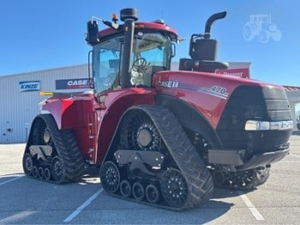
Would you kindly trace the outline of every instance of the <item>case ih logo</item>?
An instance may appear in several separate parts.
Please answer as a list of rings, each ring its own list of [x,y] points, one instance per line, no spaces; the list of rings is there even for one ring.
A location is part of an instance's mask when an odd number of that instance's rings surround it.
[[[40,81],[23,81],[19,82],[19,90],[20,92],[33,91],[39,91],[40,89]]]
[[[90,84],[89,79],[81,78],[83,79],[72,79],[56,80],[55,82],[56,88],[57,90],[68,89],[78,89],[89,88],[90,86]]]

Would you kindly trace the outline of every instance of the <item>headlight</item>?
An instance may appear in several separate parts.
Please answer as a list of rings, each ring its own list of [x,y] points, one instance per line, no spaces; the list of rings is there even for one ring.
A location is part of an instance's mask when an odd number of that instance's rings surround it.
[[[278,121],[274,122],[262,121],[248,120],[247,122],[246,120],[245,129],[247,131],[253,131],[272,130],[282,130],[293,129],[293,122],[292,120],[286,121]]]

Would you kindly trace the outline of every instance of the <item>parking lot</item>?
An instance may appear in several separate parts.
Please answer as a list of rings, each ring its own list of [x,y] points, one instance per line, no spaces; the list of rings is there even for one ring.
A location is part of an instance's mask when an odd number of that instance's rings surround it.
[[[56,185],[34,180],[24,176],[22,168],[22,156],[25,144],[0,145],[0,224],[299,224],[300,218],[300,131],[295,131],[291,138],[291,153],[282,161],[272,166],[271,175],[266,184],[251,192],[234,191],[216,188],[212,199],[199,207],[188,211],[180,212],[175,212],[143,205],[108,196],[102,188],[96,171],[90,171],[91,173],[84,176],[80,182],[66,185]]]

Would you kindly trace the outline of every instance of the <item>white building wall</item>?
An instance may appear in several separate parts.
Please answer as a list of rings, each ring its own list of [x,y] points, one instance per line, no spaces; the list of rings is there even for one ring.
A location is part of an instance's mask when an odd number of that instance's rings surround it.
[[[88,78],[88,69],[87,65],[79,65],[75,66],[25,73],[0,77],[0,143],[9,143],[26,142],[31,124],[34,118],[39,112],[39,103],[47,97],[39,96],[38,91],[31,91],[21,92],[19,89],[19,82],[28,81],[40,81],[40,90],[47,91],[55,91],[55,80],[68,79]],[[85,89],[70,90],[56,90],[60,92],[79,91],[87,90]]]

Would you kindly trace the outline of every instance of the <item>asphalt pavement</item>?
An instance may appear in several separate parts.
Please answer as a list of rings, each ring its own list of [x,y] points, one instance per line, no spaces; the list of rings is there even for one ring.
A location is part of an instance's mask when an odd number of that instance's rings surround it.
[[[300,131],[295,131],[290,139],[291,147],[291,153],[284,159],[276,164],[272,165],[270,178],[265,184],[250,192],[236,191],[224,189],[215,189],[213,198],[195,209],[182,212],[176,212],[152,207],[127,201],[109,196],[102,188],[96,171],[87,174],[77,183],[62,185],[50,184],[25,177],[22,168],[22,157],[25,144],[18,144],[0,145],[0,224],[300,224]]]

